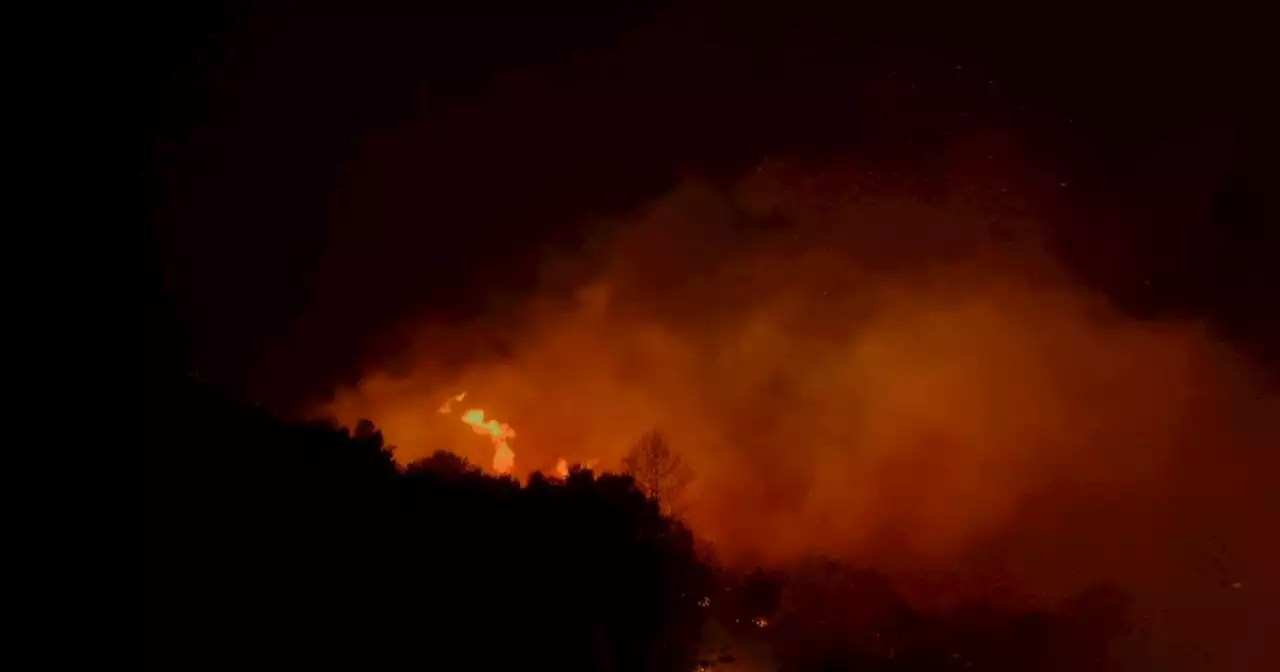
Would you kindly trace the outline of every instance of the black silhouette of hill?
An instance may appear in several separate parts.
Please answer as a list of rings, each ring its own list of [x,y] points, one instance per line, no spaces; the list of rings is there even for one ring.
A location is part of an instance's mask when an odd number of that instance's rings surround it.
[[[977,603],[940,615],[914,609],[883,575],[826,558],[744,573],[713,566],[680,523],[664,515],[628,476],[574,469],[566,480],[533,475],[526,484],[490,476],[448,451],[400,468],[374,425],[364,420],[352,431],[319,423],[284,423],[261,409],[236,403],[187,376],[167,375],[152,398],[147,474],[146,645],[148,667],[160,669],[294,668],[382,670],[425,666],[444,669],[673,670],[711,669],[734,663],[737,644],[764,645],[779,670],[948,670],[977,666],[989,670],[1112,670],[1115,643],[1127,632],[1125,595],[1106,586],[1086,591],[1057,612],[1019,613]],[[731,642],[708,649],[703,639],[708,620],[724,625]]]
[[[399,470],[372,424],[362,422],[353,433],[320,424],[286,425],[260,410],[235,404],[191,380],[178,380],[161,399],[148,471],[147,623],[149,664],[169,668],[261,666],[390,669],[430,663],[444,668],[496,669],[518,664],[561,669],[687,669],[700,628],[696,586],[708,576],[694,555],[692,536],[635,489],[629,477],[576,471],[563,482],[534,477],[524,488],[512,480],[489,477],[447,452]]]

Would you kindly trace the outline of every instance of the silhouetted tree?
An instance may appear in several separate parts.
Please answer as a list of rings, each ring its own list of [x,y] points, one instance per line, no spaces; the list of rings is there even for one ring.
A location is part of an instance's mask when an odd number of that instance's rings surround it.
[[[624,472],[632,477],[642,492],[659,504],[667,514],[679,514],[683,505],[683,495],[695,476],[692,471],[678,454],[672,451],[666,437],[656,430],[652,430],[641,437],[624,458],[622,463]]]
[[[478,475],[482,473],[479,467],[471,463],[465,458],[447,451],[437,451],[429,457],[411,462],[406,468],[406,473],[413,473],[425,471],[445,475]]]

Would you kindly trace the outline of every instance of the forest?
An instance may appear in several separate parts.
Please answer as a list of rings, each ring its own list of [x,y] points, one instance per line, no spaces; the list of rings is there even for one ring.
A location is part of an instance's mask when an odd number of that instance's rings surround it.
[[[324,423],[291,423],[227,398],[188,376],[172,376],[155,398],[147,474],[146,655],[148,668],[434,669],[679,670],[1101,670],[1114,664],[1109,648],[1126,630],[1126,596],[1101,585],[1085,591],[1055,612],[1016,612],[991,604],[969,603],[941,614],[916,608],[876,570],[817,556],[778,567],[743,567],[724,563],[663,505],[651,476],[664,470],[654,463],[653,436],[640,440],[620,475],[574,467],[567,476],[494,477],[448,451],[402,466],[373,424],[366,421],[349,430]]]

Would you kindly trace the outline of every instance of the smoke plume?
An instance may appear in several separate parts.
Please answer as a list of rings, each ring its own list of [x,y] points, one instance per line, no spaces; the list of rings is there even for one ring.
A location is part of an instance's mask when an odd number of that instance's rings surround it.
[[[1049,603],[1096,580],[1115,581],[1133,596],[1140,629],[1156,639],[1131,646],[1222,669],[1244,669],[1258,663],[1265,629],[1275,629],[1277,543],[1265,534],[1265,512],[1275,510],[1280,402],[1252,376],[1249,363],[1201,322],[1133,318],[1079,282],[1055,256],[1043,199],[1032,183],[1044,177],[1033,170],[982,171],[955,168],[942,188],[921,189],[851,162],[804,166],[770,158],[730,185],[690,180],[627,216],[597,226],[578,251],[547,260],[534,298],[499,306],[478,324],[423,324],[418,339],[394,360],[336,395],[328,411],[345,423],[371,417],[407,461],[447,448],[487,466],[490,444],[435,409],[458,391],[519,431],[515,471],[551,470],[560,458],[612,467],[642,434],[657,427],[696,473],[686,514],[691,526],[726,558],[779,563],[813,552],[839,555],[906,577],[951,577],[960,590],[999,591],[1009,600]]]

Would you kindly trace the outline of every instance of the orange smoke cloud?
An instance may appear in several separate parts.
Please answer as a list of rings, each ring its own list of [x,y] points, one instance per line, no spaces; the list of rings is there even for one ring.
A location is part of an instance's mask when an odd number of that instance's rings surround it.
[[[1036,210],[1023,202],[921,198],[881,187],[853,167],[795,171],[776,161],[728,190],[687,183],[590,242],[579,258],[548,261],[543,291],[500,325],[435,326],[423,332],[465,334],[475,346],[470,365],[454,370],[439,366],[442,344],[427,336],[387,373],[371,372],[353,388],[338,391],[329,410],[342,421],[372,417],[407,461],[443,448],[471,452],[430,409],[454,389],[473,390],[522,429],[522,464],[550,470],[561,457],[597,456],[610,469],[640,435],[658,426],[697,475],[686,514],[694,529],[728,556],[782,561],[810,551],[845,555],[907,574],[946,572],[982,581],[988,573],[1011,578],[1026,599],[1048,600],[1096,579],[1118,580],[1174,632],[1226,643],[1222,670],[1262,645],[1261,624],[1274,622],[1276,546],[1264,533],[1263,511],[1275,510],[1279,404],[1252,378],[1242,358],[1195,322],[1144,322],[1127,317],[1074,281],[1052,255]],[[474,410],[473,427],[505,445],[508,429]],[[966,180],[964,194],[987,193],[987,185]],[[989,178],[1016,187],[1012,172]],[[1000,235],[992,234],[993,209],[999,209]],[[495,471],[512,467],[494,455]]]

